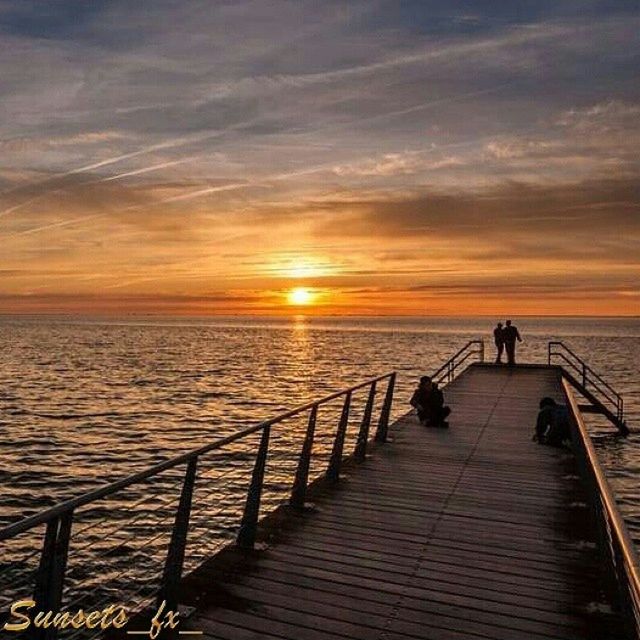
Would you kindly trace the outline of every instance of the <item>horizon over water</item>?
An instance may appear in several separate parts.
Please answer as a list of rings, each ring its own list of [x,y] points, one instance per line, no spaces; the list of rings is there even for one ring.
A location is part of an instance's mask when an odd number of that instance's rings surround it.
[[[468,340],[484,338],[488,361],[494,358],[492,335],[495,317],[316,317],[299,315],[290,317],[238,316],[180,317],[0,316],[0,433],[0,479],[5,489],[0,497],[0,527],[62,501],[138,471],[301,404],[392,370],[399,372],[393,414],[395,418],[409,410],[408,399],[418,376],[434,371]],[[640,543],[640,317],[536,317],[514,316],[513,320],[526,340],[519,348],[519,362],[546,363],[548,339],[565,341],[624,396],[627,422],[633,433],[629,438],[596,438],[600,456],[634,540]],[[279,497],[267,504],[276,504],[286,492],[304,423],[279,426],[273,487]],[[235,485],[213,492],[216,501],[231,505],[227,520],[216,528],[216,536],[230,538],[246,485],[244,476]],[[109,512],[125,521],[144,493],[127,495],[135,506],[113,503]],[[225,469],[247,472],[252,460],[251,455],[227,460]],[[337,421],[335,407],[318,417],[330,438]],[[613,430],[602,418],[588,420],[594,436]],[[86,539],[98,549],[104,533],[97,527]],[[530,441],[534,425],[522,425],[522,437]],[[153,546],[146,560],[155,562],[163,553]],[[18,553],[37,548],[37,541],[29,541]],[[169,494],[170,486],[160,483],[154,489]],[[210,521],[211,512],[201,514]]]

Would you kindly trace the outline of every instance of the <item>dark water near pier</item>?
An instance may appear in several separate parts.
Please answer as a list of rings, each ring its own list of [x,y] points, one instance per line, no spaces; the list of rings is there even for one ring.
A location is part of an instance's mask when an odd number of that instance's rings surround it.
[[[17,318],[0,318],[0,481],[0,526],[235,431],[291,407],[393,369],[399,372],[396,413],[406,411],[406,401],[417,375],[434,370],[467,340],[485,337],[491,355],[491,319],[341,318],[221,318],[201,320],[165,319],[124,319],[116,320]],[[143,567],[146,576],[158,573],[182,475],[176,471],[78,514],[70,555],[83,561],[71,563],[69,601],[92,589],[102,597],[121,597],[126,584],[132,598],[147,596],[154,586],[137,574],[135,567]],[[563,339],[625,396],[629,427],[640,429],[640,319],[523,318],[516,321],[526,341],[520,348],[520,361],[545,362],[547,340]],[[212,457],[203,468],[196,495],[191,560],[193,564],[233,536],[252,459],[255,438]],[[626,440],[606,439],[599,442],[600,454],[634,538],[640,542],[640,436],[632,435]],[[293,470],[291,451],[297,452],[305,420],[296,420],[279,428],[275,443],[266,508],[285,497]],[[14,594],[29,591],[41,529],[16,541],[0,564],[0,589],[11,584]],[[320,472],[340,408],[338,404],[321,415],[321,435],[316,470]],[[595,435],[611,428],[605,422],[590,421]],[[354,409],[355,422],[364,399]]]

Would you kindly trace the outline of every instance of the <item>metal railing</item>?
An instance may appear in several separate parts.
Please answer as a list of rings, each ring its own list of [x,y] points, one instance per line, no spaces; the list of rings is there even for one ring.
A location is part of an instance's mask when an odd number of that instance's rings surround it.
[[[569,372],[571,380],[582,387],[580,391],[589,393],[607,410],[607,414],[624,432],[624,401],[622,396],[567,345],[560,341],[549,341],[548,346],[548,365],[552,364],[554,358],[561,361],[568,369],[565,373]]]
[[[484,362],[485,358],[485,346],[483,340],[474,340],[469,342],[465,345],[448,360],[431,376],[433,381],[439,384],[445,381],[449,383],[456,377],[456,373],[459,368],[471,358],[475,356],[480,362]]]
[[[295,509],[303,509],[309,482],[313,448],[316,437],[316,426],[321,408],[334,400],[343,401],[324,475],[329,482],[339,481],[354,392],[363,389],[367,396],[352,454],[357,463],[365,460],[372,421],[374,417],[376,393],[382,382],[387,382],[377,419],[375,441],[386,442],[396,377],[396,372],[390,372],[285,412],[258,424],[135,474],[74,498],[0,529],[0,541],[5,545],[15,542],[19,535],[33,533],[37,527],[45,526],[33,588],[34,611],[58,611],[62,608],[67,568],[70,563],[69,548],[75,515],[81,507],[98,508],[100,501],[151,479],[168,470],[179,470],[184,474],[178,503],[174,508],[174,518],[156,602],[166,601],[168,609],[177,609],[179,586],[183,573],[195,485],[200,461],[208,454],[233,443],[244,441],[255,433],[260,437],[236,539],[237,548],[252,550],[256,542],[265,475],[272,437],[272,427],[296,416],[308,417],[303,443],[295,464],[296,468],[288,505]],[[35,630],[31,638],[55,638],[55,630]]]
[[[564,390],[574,419],[571,422],[572,440],[580,468],[580,472],[588,490],[599,542],[599,548],[603,555],[609,592],[624,611],[630,632],[629,638],[640,638],[640,561],[608,482],[599,462],[597,454],[568,381],[563,379]]]

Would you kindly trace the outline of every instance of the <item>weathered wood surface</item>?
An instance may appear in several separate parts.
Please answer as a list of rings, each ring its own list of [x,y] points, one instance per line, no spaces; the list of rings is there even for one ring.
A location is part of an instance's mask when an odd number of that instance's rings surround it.
[[[403,639],[462,640],[485,638],[496,640],[610,640],[620,637],[615,617],[589,613],[592,603],[601,602],[597,558],[589,531],[589,512],[571,454],[535,444],[531,440],[538,402],[544,394],[563,398],[557,370],[542,368],[472,367],[446,389],[446,397],[453,410],[449,430],[424,428],[411,413],[392,427],[393,442],[378,449],[337,488],[316,499],[318,512],[297,516],[275,544],[235,569],[210,568],[197,576],[204,595],[187,626],[204,632],[204,637],[228,640],[333,640],[344,638],[363,640],[399,640]]]

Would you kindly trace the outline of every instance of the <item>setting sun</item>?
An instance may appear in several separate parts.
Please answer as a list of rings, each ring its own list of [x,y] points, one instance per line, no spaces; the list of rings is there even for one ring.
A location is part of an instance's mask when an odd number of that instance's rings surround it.
[[[315,296],[309,289],[302,287],[297,287],[290,290],[287,297],[289,304],[294,305],[308,305],[312,303]]]

